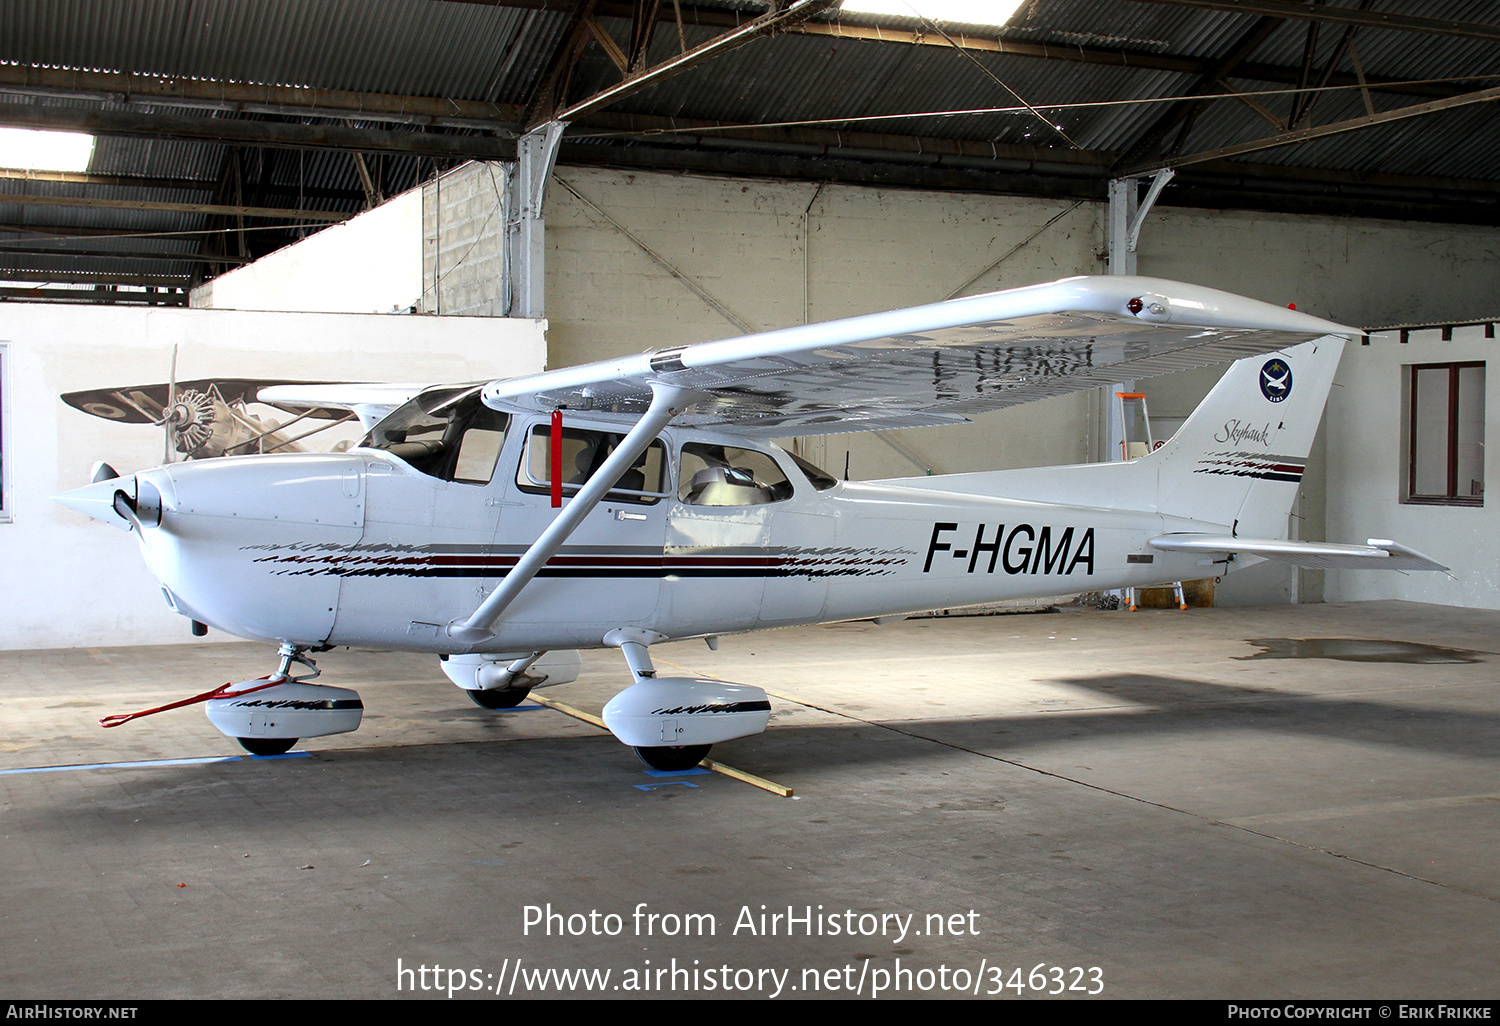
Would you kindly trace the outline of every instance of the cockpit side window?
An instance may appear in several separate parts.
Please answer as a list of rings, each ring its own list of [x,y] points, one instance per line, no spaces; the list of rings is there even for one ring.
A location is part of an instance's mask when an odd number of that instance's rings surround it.
[[[624,430],[618,433],[566,427],[562,430],[561,463],[564,495],[574,495],[599,469],[624,438]],[[652,442],[631,468],[627,469],[606,496],[609,501],[655,504],[664,494],[666,464],[662,443],[658,440]],[[530,432],[517,475],[517,485],[521,490],[537,494],[548,494],[551,489],[551,433],[549,424],[536,424]]]
[[[387,451],[421,472],[440,479],[469,484],[486,484],[491,480],[508,424],[509,416],[491,409],[481,402],[479,385],[428,390],[394,411],[375,426],[360,446]]]
[[[767,454],[752,450],[706,443],[688,442],[682,446],[679,480],[679,500],[686,505],[717,506],[741,506],[765,504],[785,500],[793,495],[793,486],[776,462]]]

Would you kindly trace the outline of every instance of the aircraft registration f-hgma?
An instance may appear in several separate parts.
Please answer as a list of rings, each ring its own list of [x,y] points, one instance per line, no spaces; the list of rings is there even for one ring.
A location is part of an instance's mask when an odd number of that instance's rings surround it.
[[[1287,540],[1291,511],[1345,339],[1356,329],[1223,292],[1149,278],[1087,277],[671,349],[529,377],[426,389],[398,406],[360,384],[264,388],[263,401],[354,409],[372,425],[362,444],[344,453],[240,456],[172,464],[120,478],[107,469],[58,501],[135,534],[170,606],[194,621],[281,646],[276,674],[211,694],[210,720],[254,753],[285,751],[299,738],[355,729],[362,708],[354,691],[309,684],[291,665],[338,644],[437,653],[452,680],[490,709],[517,705],[557,650],[620,647],[634,679],[604,710],[610,731],[658,769],[693,766],[713,743],[764,731],[770,708],[762,689],[712,679],[657,677],[647,649],[656,642],[1064,593],[1144,586],[1218,574],[1267,558],[1318,568],[1446,569],[1393,541],[1343,545]],[[1237,360],[1174,437],[1150,454],[1124,462],[853,483],[840,481],[771,443],[772,438],[960,423],[969,415],[1120,381]]]

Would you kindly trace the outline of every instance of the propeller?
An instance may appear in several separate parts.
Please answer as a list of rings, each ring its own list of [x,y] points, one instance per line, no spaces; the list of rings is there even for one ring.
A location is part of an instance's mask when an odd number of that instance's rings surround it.
[[[193,389],[179,391],[176,383],[178,347],[174,344],[166,402],[160,418],[153,423],[164,430],[164,446],[163,463],[168,464],[180,459],[191,459],[218,435],[218,443],[208,455],[221,455],[244,435],[249,434],[254,438],[261,428],[258,423],[239,424],[230,409],[217,396],[217,390],[211,387],[210,394]]]
[[[249,396],[237,397],[232,404],[225,400],[216,383],[209,382],[206,391],[190,388],[179,390],[177,383],[178,346],[174,344],[165,404],[151,423],[163,429],[163,464],[189,459],[245,454],[250,452],[303,451],[298,444],[301,439],[354,418],[353,412],[289,439],[281,433],[292,424],[318,413],[317,409],[309,409],[279,424],[274,418],[266,420],[248,413],[245,407]],[[143,404],[125,400],[138,412],[150,418],[148,407],[157,405],[153,399]]]
[[[178,429],[185,418],[189,415],[188,411],[179,409],[177,402],[176,381],[178,346],[174,344],[172,356],[167,398],[162,417],[155,425],[164,428],[164,445],[163,464],[169,464],[174,461],[174,451],[176,447]]]

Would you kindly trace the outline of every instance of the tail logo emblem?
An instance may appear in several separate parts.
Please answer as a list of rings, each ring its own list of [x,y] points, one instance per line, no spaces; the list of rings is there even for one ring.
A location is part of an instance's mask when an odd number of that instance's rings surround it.
[[[1281,358],[1272,358],[1262,368],[1260,374],[1260,389],[1267,400],[1274,403],[1280,403],[1289,396],[1292,388],[1292,374],[1289,365]]]

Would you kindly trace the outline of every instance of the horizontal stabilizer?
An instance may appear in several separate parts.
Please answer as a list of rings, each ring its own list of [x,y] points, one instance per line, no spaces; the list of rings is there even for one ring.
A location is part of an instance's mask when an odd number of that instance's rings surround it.
[[[1308,569],[1378,569],[1412,571],[1448,571],[1447,567],[1414,550],[1390,540],[1371,539],[1364,545],[1354,545],[1307,541],[1244,538],[1231,536],[1181,533],[1158,536],[1150,540],[1151,547],[1164,551],[1199,552],[1207,554],[1242,554],[1283,561]]]

